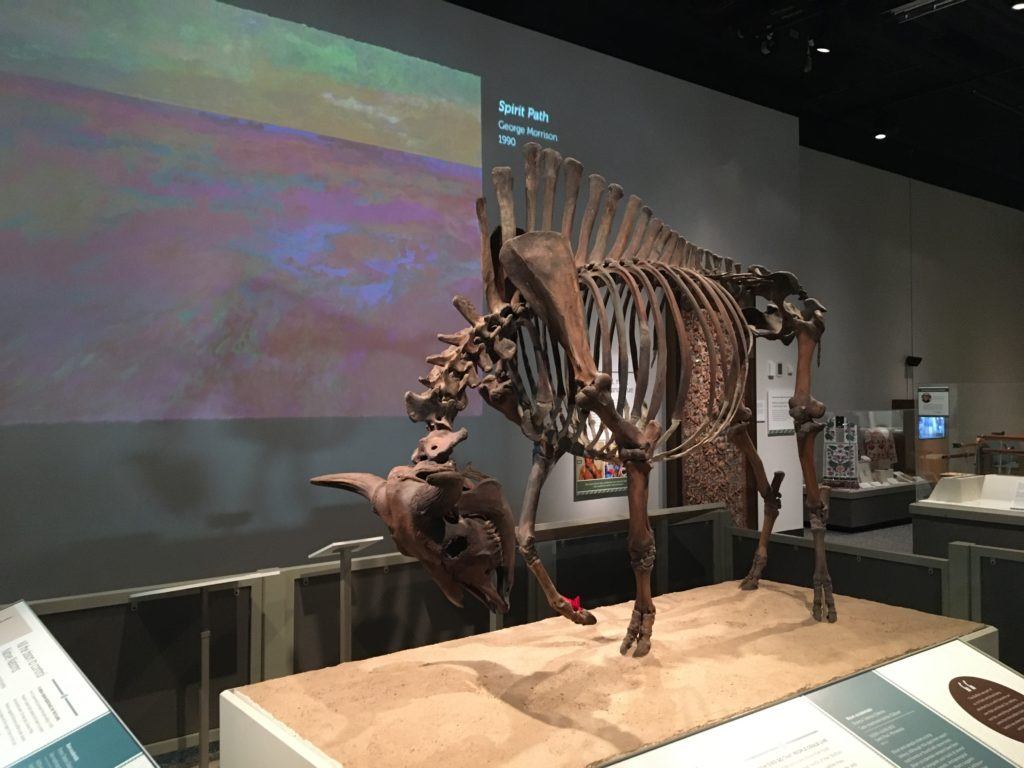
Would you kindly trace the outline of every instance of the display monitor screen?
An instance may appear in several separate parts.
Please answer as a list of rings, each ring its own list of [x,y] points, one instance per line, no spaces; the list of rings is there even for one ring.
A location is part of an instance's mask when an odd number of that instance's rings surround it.
[[[923,440],[927,439],[942,438],[946,436],[946,417],[942,416],[918,416],[918,438]]]

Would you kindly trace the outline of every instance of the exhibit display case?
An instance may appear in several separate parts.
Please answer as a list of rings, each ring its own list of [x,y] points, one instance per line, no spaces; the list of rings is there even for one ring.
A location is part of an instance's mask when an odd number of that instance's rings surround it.
[[[963,541],[986,545],[1024,550],[1024,478],[1012,475],[971,475],[942,478],[929,497],[918,501],[911,508],[914,525],[914,551],[923,554],[932,554],[945,551],[951,541]]]
[[[1016,435],[1001,433],[980,435],[976,438],[977,456],[976,462],[978,474],[988,474],[1024,476],[1024,435]]]
[[[823,444],[826,467],[839,463],[842,468],[842,477],[854,482],[832,484],[828,472],[823,473],[824,481],[835,488],[866,488],[915,483],[916,470],[914,410],[839,410],[829,413]],[[853,453],[854,468],[846,466],[848,453]],[[839,455],[844,459],[838,463],[831,455]],[[849,445],[853,450],[842,450],[841,444]],[[841,442],[831,449],[837,439]]]
[[[909,504],[929,494],[932,486],[915,472],[914,410],[877,410],[873,411],[837,411],[829,414],[822,442],[823,484],[830,486],[830,504],[829,527],[841,530],[855,530],[909,521]]]

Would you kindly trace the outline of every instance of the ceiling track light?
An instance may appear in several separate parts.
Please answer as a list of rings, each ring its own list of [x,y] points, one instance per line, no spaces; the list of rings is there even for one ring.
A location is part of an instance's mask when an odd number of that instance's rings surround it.
[[[880,142],[886,140],[891,132],[891,118],[884,112],[879,112],[876,116],[874,121],[873,136],[874,140]]]
[[[807,42],[808,52],[812,50],[820,54],[827,54],[831,53],[831,49],[828,46],[816,43],[815,38],[808,38]]]
[[[896,19],[897,23],[905,23],[949,8],[965,2],[965,0],[915,0],[885,11]]]

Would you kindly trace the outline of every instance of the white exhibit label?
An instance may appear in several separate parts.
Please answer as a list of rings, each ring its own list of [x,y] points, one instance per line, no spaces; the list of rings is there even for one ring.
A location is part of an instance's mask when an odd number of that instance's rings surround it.
[[[767,396],[768,405],[767,422],[768,435],[783,435],[795,433],[795,427],[790,411],[789,401],[791,396],[790,392],[780,391],[768,391]]]
[[[1024,765],[1024,678],[961,641],[954,641],[926,651],[630,758],[621,764],[636,768],[739,766],[746,768],[865,768],[885,765],[900,768],[1009,768]]]
[[[138,768],[155,765],[135,739],[24,601],[0,611],[0,768],[45,768],[69,766],[76,768]]]
[[[1014,498],[1011,502],[1010,509],[1015,510],[1024,511],[1024,480],[1019,480],[1017,486]]]

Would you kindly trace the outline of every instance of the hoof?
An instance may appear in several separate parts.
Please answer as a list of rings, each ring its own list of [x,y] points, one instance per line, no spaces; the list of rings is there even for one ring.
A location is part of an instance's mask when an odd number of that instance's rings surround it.
[[[837,622],[837,616],[831,579],[815,577],[813,581],[814,597],[812,607],[812,617],[815,621],[833,623]]]
[[[552,606],[556,612],[576,624],[583,625],[593,625],[597,623],[597,618],[590,612],[581,606],[579,598],[570,599],[562,598],[562,601],[557,605]]]
[[[635,642],[634,658],[639,658],[647,655],[651,649],[651,639],[655,615],[654,611],[643,613],[634,608],[631,620],[619,649],[621,655],[627,655]]]
[[[755,554],[750,570],[740,585],[740,589],[749,591],[757,589],[760,577],[767,563],[767,556],[762,554]]]
[[[593,625],[597,623],[597,618],[592,613],[585,609],[580,609],[573,618],[573,621],[582,625]]]

